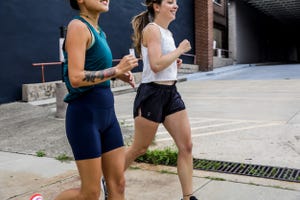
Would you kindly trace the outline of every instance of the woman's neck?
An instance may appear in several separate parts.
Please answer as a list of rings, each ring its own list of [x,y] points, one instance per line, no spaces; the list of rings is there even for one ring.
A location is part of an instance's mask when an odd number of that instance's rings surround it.
[[[171,22],[167,22],[164,20],[162,20],[158,18],[156,18],[155,20],[154,18],[154,23],[155,23],[165,29],[168,29],[168,27],[170,23]]]
[[[80,12],[79,15],[89,22],[96,30],[100,31],[100,28],[98,24],[98,20],[99,16],[96,16],[82,12]]]

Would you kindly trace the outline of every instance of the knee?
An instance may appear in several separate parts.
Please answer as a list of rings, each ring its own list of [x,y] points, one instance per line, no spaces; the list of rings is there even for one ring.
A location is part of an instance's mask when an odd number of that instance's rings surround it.
[[[139,157],[139,156],[143,155],[147,152],[148,146],[144,146],[142,147],[136,148],[132,147],[132,153],[133,153],[135,158]]]
[[[98,200],[100,197],[100,187],[92,189],[90,187],[90,190],[84,193],[83,198],[85,200]]]
[[[125,178],[122,178],[116,181],[111,182],[111,185],[108,186],[111,186],[107,189],[109,189],[109,194],[111,191],[111,194],[124,194],[125,192],[125,187],[126,181],[125,183]]]
[[[138,151],[138,156],[144,155],[147,151],[148,149],[149,148],[145,146],[145,147],[140,148]]]
[[[179,148],[179,153],[186,154],[184,155],[188,154],[192,154],[193,143],[192,142],[188,142],[190,143],[187,143],[181,146],[181,148]]]
[[[116,189],[117,187],[117,192],[121,194],[124,194],[125,190],[125,187],[126,183],[125,178],[123,178],[117,182],[117,186]]]

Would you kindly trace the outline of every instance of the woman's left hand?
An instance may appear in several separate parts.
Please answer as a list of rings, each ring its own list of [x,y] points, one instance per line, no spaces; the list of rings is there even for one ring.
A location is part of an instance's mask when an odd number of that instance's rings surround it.
[[[182,59],[178,58],[177,59],[176,64],[177,62],[177,68],[180,68],[182,64],[183,60],[182,62]]]
[[[130,84],[131,86],[131,87],[135,88],[135,82],[134,77],[131,71],[129,71],[123,74],[118,76],[117,78],[121,80]]]

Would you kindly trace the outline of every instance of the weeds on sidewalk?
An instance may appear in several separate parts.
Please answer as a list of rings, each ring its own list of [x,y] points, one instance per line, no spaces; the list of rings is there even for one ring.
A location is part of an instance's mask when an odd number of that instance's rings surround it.
[[[44,150],[40,150],[36,152],[36,156],[38,157],[42,157],[46,156],[46,154]]]
[[[54,158],[62,162],[68,162],[74,160],[73,158],[68,156],[65,154],[61,154],[56,157]]]
[[[151,164],[160,165],[176,166],[177,164],[177,162],[178,150],[168,147],[164,148],[166,149],[160,150],[159,149],[153,150],[147,150],[147,152],[143,155],[137,158],[136,161],[137,162],[142,162]]]

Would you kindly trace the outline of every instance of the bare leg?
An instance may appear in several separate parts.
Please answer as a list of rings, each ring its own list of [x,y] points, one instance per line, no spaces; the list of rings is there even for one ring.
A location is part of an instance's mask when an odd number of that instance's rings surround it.
[[[125,198],[125,179],[124,174],[125,152],[125,147],[122,147],[115,149],[106,153],[102,155],[102,168],[108,191],[108,199],[111,200],[124,200]]]
[[[192,181],[193,167],[192,154],[192,150],[191,131],[189,122],[186,110],[182,110],[184,111],[177,112],[166,117],[166,118],[163,124],[173,138],[178,148],[178,153],[177,168],[178,174],[182,189],[183,197],[184,195],[184,200],[189,200],[189,195],[193,193]]]
[[[131,146],[127,148],[126,152],[126,156],[125,169],[126,170],[135,159],[139,156],[145,154],[145,153],[152,142],[155,136],[159,123],[153,122],[144,118],[140,116],[139,116],[135,118],[135,129],[134,138],[133,142]]]
[[[96,159],[91,159],[76,161],[77,166],[79,173],[81,181],[81,188],[75,189],[70,189],[63,192],[56,197],[55,200],[72,200],[76,199],[81,200],[98,200],[100,195],[100,178],[102,174],[101,169],[101,158],[94,158]]]

